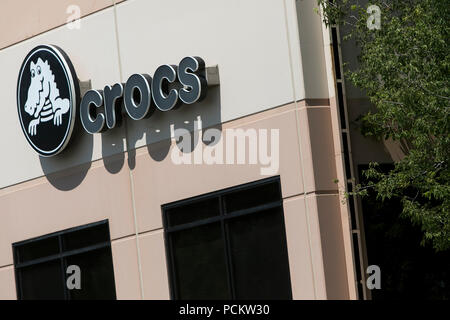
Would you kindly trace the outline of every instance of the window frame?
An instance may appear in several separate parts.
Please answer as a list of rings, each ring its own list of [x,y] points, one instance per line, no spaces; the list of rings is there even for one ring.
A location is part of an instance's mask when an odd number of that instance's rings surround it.
[[[62,282],[64,285],[64,300],[71,300],[70,290],[66,286],[66,273],[67,267],[66,258],[76,255],[106,248],[111,248],[111,239],[108,219],[103,220],[83,225],[66,229],[48,234],[16,242],[12,244],[16,290],[16,296],[18,300],[23,300],[22,282],[20,270],[23,268],[30,267],[44,263],[59,260],[61,265],[61,271]],[[77,249],[67,250],[64,249],[64,244],[63,237],[71,233],[95,227],[102,225],[106,225],[107,229],[107,236],[109,240],[86,246]],[[59,253],[39,258],[32,259],[25,262],[19,262],[19,248],[24,245],[39,241],[58,237],[58,241]],[[113,270],[112,274],[115,288],[114,266],[112,265]],[[116,296],[116,291],[113,295]]]
[[[174,259],[174,252],[170,235],[172,233],[214,223],[220,223],[222,232],[221,237],[224,242],[224,252],[226,264],[227,276],[227,280],[231,296],[230,300],[236,300],[236,294],[233,269],[229,231],[229,224],[224,222],[236,218],[246,216],[274,208],[281,208],[281,219],[284,231],[283,236],[286,248],[288,278],[289,284],[289,299],[292,300],[292,284],[290,270],[285,220],[280,175],[250,182],[216,191],[165,204],[161,206],[162,217],[164,232],[167,271],[169,280],[169,291],[171,300],[180,299],[177,295],[179,291],[177,287],[177,280]],[[280,200],[273,201],[248,208],[227,212],[224,197],[234,192],[252,189],[273,183],[277,184]],[[168,210],[188,205],[204,200],[212,199],[218,197],[219,205],[219,215],[175,226],[169,227]]]

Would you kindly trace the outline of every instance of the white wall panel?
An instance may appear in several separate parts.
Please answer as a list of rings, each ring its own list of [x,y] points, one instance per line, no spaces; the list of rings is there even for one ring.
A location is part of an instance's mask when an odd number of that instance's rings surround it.
[[[184,121],[192,122],[200,115],[205,126],[227,121],[293,101],[292,79],[290,65],[283,0],[194,0],[190,1],[172,0],[131,0],[117,5],[118,33],[124,82],[132,73],[149,73],[151,76],[160,64],[177,64],[184,56],[197,55],[203,57],[208,65],[218,64],[220,72],[220,88],[213,88],[204,102],[162,114],[158,111],[148,120],[133,123],[129,125],[130,147],[139,146],[165,138],[169,133],[169,124],[174,123],[175,127],[184,126]]]
[[[70,167],[88,162],[124,150],[123,143],[124,131],[119,129],[107,134],[91,136],[83,133],[76,143],[69,144],[66,150],[60,155],[50,158],[40,158],[29,145],[20,127],[16,104],[16,88],[19,71],[24,58],[31,49],[40,44],[53,44],[61,47],[69,56],[76,70],[78,78],[82,80],[91,80],[93,88],[101,89],[106,84],[120,81],[118,64],[117,47],[114,29],[114,12],[112,7],[89,16],[81,20],[81,28],[70,30],[65,25],[7,48],[0,51],[0,67],[2,76],[0,80],[0,101],[2,102],[0,110],[0,148],[1,152],[0,179],[0,188],[15,184]]]
[[[2,103],[0,110],[0,149],[3,155],[0,170],[0,189],[5,187],[81,164],[87,164],[94,160],[124,151],[126,139],[129,149],[165,139],[170,135],[170,125],[194,130],[193,121],[201,117],[204,127],[228,121],[305,98],[327,98],[328,92],[324,70],[323,51],[319,16],[314,13],[311,5],[304,5],[292,0],[129,0],[81,19],[81,29],[69,30],[65,25],[7,48],[0,51],[0,68],[2,72],[0,96]],[[28,144],[20,128],[16,107],[16,85],[19,69],[24,57],[35,46],[41,44],[56,44],[68,53],[81,80],[92,80],[92,88],[101,89],[106,85],[125,81],[132,73],[147,73],[152,75],[160,64],[177,64],[184,56],[195,55],[203,57],[208,65],[218,65],[220,72],[220,86],[210,88],[207,98],[202,102],[165,113],[157,111],[148,119],[137,121],[127,120],[126,126],[91,136],[84,133],[60,155],[49,159],[40,158]],[[308,76],[304,81],[303,68]],[[299,15],[299,25],[295,24]]]

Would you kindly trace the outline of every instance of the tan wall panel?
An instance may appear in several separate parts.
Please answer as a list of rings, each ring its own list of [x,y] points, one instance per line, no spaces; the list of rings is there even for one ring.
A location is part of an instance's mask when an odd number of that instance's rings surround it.
[[[79,5],[81,17],[85,16],[114,4],[114,0],[32,0],[2,0],[0,7],[0,30],[3,30],[0,34],[0,49],[14,44],[64,24],[66,24],[67,20],[72,16],[73,12],[66,13],[70,5]]]
[[[113,241],[112,242],[111,246],[112,248],[112,253],[113,259],[116,294],[117,299],[122,300],[135,300],[141,298],[140,287],[139,268],[138,263],[136,241],[136,237],[129,237]]]
[[[299,119],[300,133],[302,144],[301,144],[305,174],[306,192],[319,191],[326,191],[337,190],[338,186],[334,181],[337,177],[336,170],[336,164],[334,160],[335,150],[334,152],[333,132],[330,108],[329,106],[310,106],[308,107],[301,107],[299,113]]]
[[[163,230],[158,231],[138,236],[141,255],[143,280],[144,286],[144,299],[154,300],[152,299],[165,300],[170,298],[166,261],[164,238]]]
[[[290,273],[291,277],[292,293],[293,299],[300,300],[310,300],[315,299],[315,281],[311,257],[311,250],[309,240],[308,224],[305,209],[305,202],[303,197],[296,197],[284,201],[283,205],[284,209],[287,242],[289,258]]]
[[[137,150],[133,172],[137,216],[140,233],[162,228],[161,208],[163,204],[199,195],[248,182],[266,178],[259,173],[260,165],[184,165],[173,165],[170,155],[174,147],[173,140],[171,144],[162,142]],[[300,136],[306,135],[308,143],[303,144],[304,157],[309,157],[309,161],[304,161],[305,175],[309,175],[309,180],[305,179],[305,190],[333,192],[332,199],[338,199],[337,185],[332,181],[337,177],[331,128],[330,107],[304,107],[304,103],[299,103],[300,110],[295,109],[295,103],[223,124],[222,132],[228,128],[255,129],[267,129],[276,128],[280,130],[280,166],[279,170],[284,198],[295,197],[303,193],[301,162],[298,150],[297,135],[296,112],[300,113]],[[337,284],[325,280],[324,259],[340,264],[334,274],[338,273],[343,282],[347,280],[345,262],[339,260],[329,252],[339,251],[343,244],[342,238],[336,239],[342,230],[341,221],[334,219],[332,226],[320,220],[320,215],[326,215],[330,212],[339,218],[339,200],[332,204],[336,207],[320,202],[316,195],[308,196],[307,208],[301,201],[286,200],[287,232],[294,298],[299,299],[315,298],[324,299],[329,295],[333,297],[348,297],[348,289],[339,280]],[[310,261],[305,258],[305,254],[311,254]],[[228,142],[225,136],[224,145]],[[327,246],[323,252],[322,246]],[[302,126],[304,120],[307,125]]]
[[[11,244],[15,242],[39,236],[77,226],[105,219],[109,219],[112,240],[134,233],[129,174],[127,168],[123,166],[116,174],[111,174],[105,167],[103,162],[99,161],[92,164],[90,169],[83,166],[0,190],[0,204],[2,219],[0,226],[0,265],[13,264]],[[113,158],[104,160],[111,167],[120,160]]]
[[[15,279],[14,272],[14,268],[13,266],[10,266],[6,267],[0,268],[0,300],[17,300],[16,293]]]
[[[327,298],[327,291],[325,275],[325,270],[322,247],[321,231],[319,217],[317,198],[314,194],[309,194],[306,198],[305,216],[307,217],[307,222],[311,252],[311,258],[314,275],[313,277],[315,285],[315,299],[323,300]]]
[[[347,270],[345,257],[344,239],[342,229],[342,221],[338,195],[316,195],[320,227],[320,233],[322,244],[323,263],[324,267],[327,293],[327,299],[349,299],[349,292],[347,276]]]
[[[136,150],[135,166],[133,172],[136,208],[140,232],[158,229],[162,227],[161,213],[161,205],[175,201],[268,177],[260,173],[261,164],[216,164],[212,165],[204,164],[184,164],[176,165],[172,162],[171,153],[174,147],[174,142],[167,141]],[[295,195],[303,192],[301,171],[297,140],[297,136],[294,105],[292,104],[267,113],[263,112],[246,118],[224,124],[222,130],[229,128],[256,129],[267,129],[270,137],[270,129],[279,129],[280,139],[279,173],[281,177],[282,189],[284,197]],[[225,155],[227,141],[225,137],[223,150]]]
[[[293,299],[349,299],[349,292],[345,256],[340,213],[339,198],[337,194],[311,194],[306,197],[306,204],[303,196],[288,199],[284,200],[284,207],[292,287]]]
[[[161,211],[161,205],[178,200],[265,178],[260,172],[261,164],[231,165],[184,164],[176,165],[172,162],[171,153],[174,147],[174,141],[164,141],[127,153],[125,157],[119,155],[92,163],[90,168],[82,166],[1,190],[0,195],[0,206],[6,210],[5,230],[0,230],[0,258],[4,265],[12,263],[11,243],[33,237],[106,218],[110,219],[112,240],[134,234],[133,212],[128,166],[132,169],[135,195],[134,196],[139,232],[147,232],[139,237],[145,299],[168,299],[169,294]],[[305,102],[283,106],[223,124],[221,129],[280,129],[280,154],[279,171],[285,203],[286,228],[294,299],[324,299],[328,297],[346,297],[346,266],[342,250],[343,244],[339,211],[338,193],[336,184],[328,186],[336,168],[327,162],[334,163],[334,152],[331,131],[327,127],[331,121],[329,115],[330,109],[326,107],[305,107]],[[140,284],[136,244],[134,236],[112,242],[117,294],[118,299],[134,299],[140,297]],[[334,187],[336,194],[329,196],[333,201],[324,202],[314,194],[308,195],[306,207],[303,199],[303,182],[307,192],[321,191]],[[309,175],[309,180],[302,181],[302,174],[298,140],[299,127],[303,145],[304,166]],[[336,276],[340,280],[330,280],[328,273]],[[34,215],[35,208],[46,208]],[[227,140],[225,136],[223,149],[225,154]],[[52,199],[52,205],[46,206],[47,199]],[[324,175],[318,177],[315,173],[321,170]],[[336,269],[324,270],[337,264]],[[297,124],[296,112],[301,121]]]

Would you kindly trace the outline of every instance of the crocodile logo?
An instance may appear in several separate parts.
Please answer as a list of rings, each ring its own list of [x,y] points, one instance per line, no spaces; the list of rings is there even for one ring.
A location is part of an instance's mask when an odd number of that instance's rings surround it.
[[[55,80],[55,76],[53,75],[47,60],[45,62],[39,57],[36,63],[31,62],[30,67],[31,84],[28,89],[28,96],[24,108],[29,115],[35,118],[29,122],[28,133],[33,136],[37,134],[37,127],[39,123],[53,120],[54,125],[60,126],[62,122],[62,115],[69,111],[69,99],[61,99]]]
[[[67,55],[58,47],[51,45],[42,45],[32,49],[23,62],[19,75],[17,90],[17,107],[21,126],[27,140],[34,150],[42,156],[47,157],[58,154],[65,148],[69,141],[73,130],[79,97],[79,85],[74,69]]]

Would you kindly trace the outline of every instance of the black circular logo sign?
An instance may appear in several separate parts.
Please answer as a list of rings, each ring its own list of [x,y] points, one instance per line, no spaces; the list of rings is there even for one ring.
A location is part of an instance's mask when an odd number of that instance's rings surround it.
[[[74,126],[79,95],[79,86],[77,76],[68,56],[59,48],[53,45],[40,45],[31,50],[25,58],[19,73],[17,88],[17,106],[21,126],[26,138],[35,151],[46,158],[59,153],[68,145]]]

